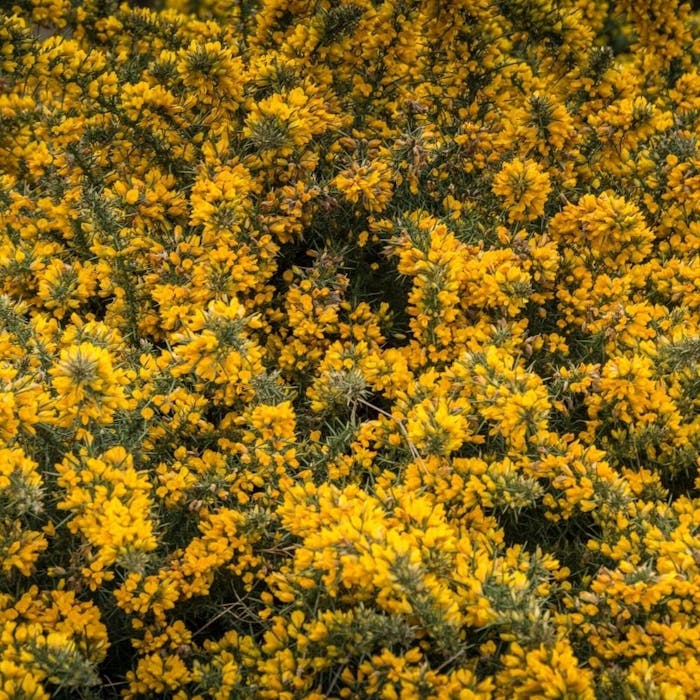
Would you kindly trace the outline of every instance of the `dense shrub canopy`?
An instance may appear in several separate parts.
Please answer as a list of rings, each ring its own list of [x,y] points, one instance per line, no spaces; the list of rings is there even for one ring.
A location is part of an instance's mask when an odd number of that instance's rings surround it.
[[[151,9],[101,0],[20,0],[0,14],[0,698],[514,698],[700,698],[700,151],[700,17],[679,0],[171,0]]]

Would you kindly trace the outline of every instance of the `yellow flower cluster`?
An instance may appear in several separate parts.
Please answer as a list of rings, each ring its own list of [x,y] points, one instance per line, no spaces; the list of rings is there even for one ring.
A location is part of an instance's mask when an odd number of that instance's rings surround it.
[[[690,2],[562,0],[160,0],[156,2],[17,0],[0,8],[0,699],[53,697],[312,700],[361,698],[617,700],[700,697],[700,15]]]

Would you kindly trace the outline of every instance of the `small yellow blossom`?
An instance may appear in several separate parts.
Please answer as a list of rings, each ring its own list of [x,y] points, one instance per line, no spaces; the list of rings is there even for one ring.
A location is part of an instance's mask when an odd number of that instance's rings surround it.
[[[544,214],[544,207],[551,190],[550,176],[535,161],[515,159],[506,163],[494,178],[492,190],[496,195],[502,198],[505,207],[508,212],[508,221],[513,222],[533,221]]]

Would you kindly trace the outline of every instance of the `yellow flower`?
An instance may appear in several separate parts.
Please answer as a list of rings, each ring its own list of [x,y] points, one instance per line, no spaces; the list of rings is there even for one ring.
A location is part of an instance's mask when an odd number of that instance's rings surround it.
[[[173,697],[183,697],[176,694],[179,689],[182,693],[192,677],[191,672],[181,658],[177,654],[164,655],[160,653],[156,653],[147,656],[141,657],[136,664],[136,669],[127,673],[129,684],[128,692],[126,697],[134,698],[144,694],[153,693],[161,694],[167,692]]]
[[[0,523],[0,558],[2,562],[2,571],[7,575],[11,573],[13,569],[17,569],[23,576],[30,576],[33,572],[37,561],[41,553],[46,550],[49,544],[43,532],[24,528],[18,520],[13,521],[3,520]]]
[[[315,136],[339,127],[341,123],[340,118],[331,112],[321,98],[308,94],[302,87],[296,87],[285,93],[277,93],[258,101],[251,101],[250,108],[242,133],[243,137],[249,139],[258,151],[258,155],[264,165],[282,164],[297,150],[307,146]]]
[[[40,273],[37,295],[43,302],[45,307],[53,312],[56,317],[60,319],[67,313],[78,308],[94,294],[96,285],[95,273],[90,264],[83,265],[79,263],[73,266],[66,264],[56,258]]]
[[[65,490],[64,498],[57,504],[60,509],[73,511],[73,515],[68,527],[72,532],[81,534],[96,550],[96,554],[84,572],[89,579],[116,563],[128,570],[143,568],[148,560],[148,556],[157,546],[153,522],[151,518],[150,481],[144,476],[139,474],[133,466],[133,458],[121,447],[113,447],[97,458],[88,457],[84,454],[79,457],[70,456],[57,466],[59,474],[58,484]],[[95,587],[95,581],[89,580],[90,585]]]
[[[210,121],[217,119],[228,119],[239,108],[243,93],[243,79],[244,65],[242,59],[236,55],[238,48],[224,45],[219,41],[204,41],[192,40],[190,44],[178,52],[176,69],[187,90],[200,104],[214,108],[205,118]]]
[[[496,698],[516,698],[521,699],[539,697],[584,700],[593,700],[595,696],[592,671],[581,667],[568,641],[561,639],[550,645],[542,645],[530,651],[526,651],[518,643],[512,643],[509,652],[503,659],[505,669],[496,675]]]
[[[57,409],[59,414],[56,420],[57,424],[67,426],[77,417],[84,426],[91,420],[95,420],[100,423],[110,423],[116,411],[129,408],[131,404],[125,392],[125,387],[129,381],[126,371],[115,367],[110,352],[105,348],[86,341],[65,348],[61,351],[58,363],[49,370],[53,387],[58,394]]]
[[[0,498],[6,509],[6,516],[11,513],[16,516],[22,516],[28,513],[40,514],[43,509],[43,478],[36,462],[28,457],[21,448],[6,448],[0,447]]]
[[[193,186],[190,197],[192,209],[190,223],[194,225],[203,224],[204,244],[217,241],[222,234],[228,241],[230,234],[235,234],[250,226],[249,218],[252,212],[253,202],[252,196],[257,193],[259,187],[246,168],[239,164],[233,167],[220,167],[212,176],[203,172]]]
[[[561,241],[595,260],[602,261],[612,268],[630,263],[640,263],[652,251],[653,232],[649,229],[641,212],[635,204],[612,192],[607,191],[600,195],[587,194],[581,197],[577,204],[568,203],[559,214],[552,218],[550,225],[550,232],[555,240]]]
[[[352,204],[360,204],[367,212],[379,213],[385,210],[393,194],[393,174],[388,164],[380,160],[376,160],[366,164],[354,164],[339,174],[333,179],[331,184],[340,191],[345,198]]]
[[[501,198],[508,213],[508,221],[513,222],[523,222],[532,221],[543,215],[546,202],[551,190],[550,178],[547,172],[542,169],[537,162],[529,159],[523,160],[517,158],[504,164],[493,180],[492,191]]]
[[[426,400],[415,407],[408,415],[406,428],[408,437],[421,453],[448,455],[459,449],[467,437],[468,429],[468,419],[464,411],[457,406],[452,409],[444,399],[438,401],[436,406],[432,400]]]

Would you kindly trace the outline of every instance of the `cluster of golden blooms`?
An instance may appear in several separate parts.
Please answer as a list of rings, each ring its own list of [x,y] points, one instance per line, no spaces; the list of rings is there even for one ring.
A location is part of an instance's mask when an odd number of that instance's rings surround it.
[[[149,9],[116,0],[12,0],[0,9],[0,699],[57,697],[329,699],[698,698],[700,687],[700,14],[684,0],[155,0]]]

